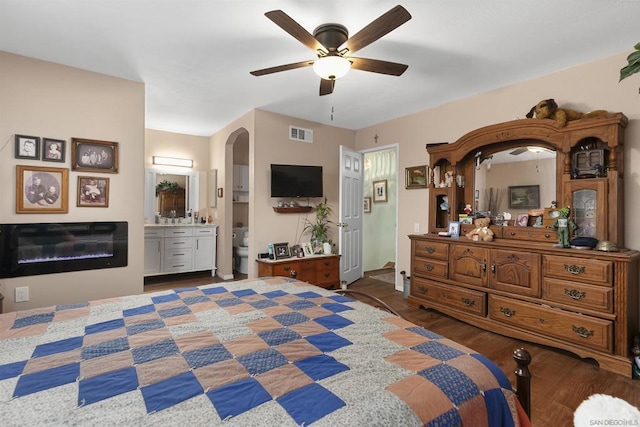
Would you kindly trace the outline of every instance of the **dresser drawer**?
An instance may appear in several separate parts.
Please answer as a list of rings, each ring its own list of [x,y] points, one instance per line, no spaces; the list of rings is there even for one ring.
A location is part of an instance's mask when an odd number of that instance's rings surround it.
[[[202,228],[195,228],[193,231],[193,235],[197,237],[215,236],[215,228],[209,227],[204,227]]]
[[[442,243],[427,241],[415,240],[415,245],[414,247],[415,251],[414,255],[427,258],[448,261],[449,245],[446,243]]]
[[[164,244],[165,250],[179,249],[184,248],[192,248],[193,244],[193,237],[173,237],[171,238],[164,238]]]
[[[164,271],[169,272],[173,272],[188,271],[193,269],[193,253],[191,248],[183,248],[187,250],[177,249],[165,250],[163,263]]]
[[[339,269],[333,269],[331,270],[321,270],[316,272],[316,284],[321,286],[327,284],[337,284],[339,281]]]
[[[444,261],[435,261],[431,259],[427,259],[417,257],[414,259],[412,275],[430,276],[437,278],[448,278],[448,262]]]
[[[518,327],[525,330],[540,333],[583,346],[611,352],[613,345],[612,333],[613,327],[613,322],[533,304],[493,295],[489,295],[489,317],[499,322]]]
[[[486,316],[486,293],[457,287],[452,287],[412,277],[411,288],[411,294],[420,298],[463,311],[466,313],[473,314],[484,317]]]
[[[274,264],[272,267],[272,276],[278,276],[291,277],[291,271],[295,271],[298,279],[300,279],[299,272],[300,274],[301,264],[297,262],[287,262],[289,263]]]
[[[322,258],[315,261],[315,267],[318,271],[325,270],[334,270],[338,271],[339,269],[339,259],[336,257],[331,257],[329,258]]]
[[[613,312],[613,289],[609,287],[596,286],[554,279],[545,279],[543,283],[543,298],[546,300],[570,305],[578,309],[583,308],[591,309],[609,313]]]
[[[177,237],[193,236],[193,227],[168,227],[164,229],[164,237],[168,238]]]
[[[543,271],[545,277],[553,277],[573,281],[587,282],[598,285],[607,286],[612,286],[612,280],[613,266],[611,261],[577,258],[559,256],[545,255],[543,259]]]
[[[505,239],[511,239],[532,241],[551,242],[556,243],[558,239],[556,230],[542,228],[509,226],[510,227],[503,227],[502,237]]]
[[[144,231],[144,235],[145,239],[150,238],[160,238],[164,237],[164,230],[161,229],[156,227],[157,228],[147,228],[145,227]]]

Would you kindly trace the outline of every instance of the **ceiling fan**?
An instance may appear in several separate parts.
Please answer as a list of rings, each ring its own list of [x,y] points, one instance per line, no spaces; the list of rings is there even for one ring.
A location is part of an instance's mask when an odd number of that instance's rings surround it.
[[[397,76],[401,76],[409,66],[403,64],[373,59],[352,57],[350,55],[372,43],[411,19],[409,12],[403,7],[398,5],[376,19],[350,38],[346,26],[334,23],[322,24],[315,29],[312,35],[299,24],[281,10],[276,10],[265,13],[268,18],[299,41],[314,51],[318,58],[317,60],[310,60],[267,68],[250,72],[254,77],[313,65],[314,70],[321,78],[319,96],[331,94],[334,90],[335,80],[343,76],[352,68],[364,71]]]

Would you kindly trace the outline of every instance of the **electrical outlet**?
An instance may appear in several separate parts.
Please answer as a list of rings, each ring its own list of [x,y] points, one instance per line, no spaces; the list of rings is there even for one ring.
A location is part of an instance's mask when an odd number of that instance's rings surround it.
[[[420,223],[414,223],[414,233],[419,233],[420,231]]]
[[[29,288],[27,287],[18,287],[16,288],[15,289],[15,301],[16,303],[21,302],[25,302],[29,301]]]

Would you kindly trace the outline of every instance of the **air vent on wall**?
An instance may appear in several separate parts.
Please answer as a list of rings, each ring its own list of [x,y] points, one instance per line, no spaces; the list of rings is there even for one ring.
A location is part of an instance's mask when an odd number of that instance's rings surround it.
[[[290,131],[289,136],[291,140],[299,141],[303,142],[312,143],[313,141],[313,131],[309,129],[306,129],[293,126],[290,126]]]

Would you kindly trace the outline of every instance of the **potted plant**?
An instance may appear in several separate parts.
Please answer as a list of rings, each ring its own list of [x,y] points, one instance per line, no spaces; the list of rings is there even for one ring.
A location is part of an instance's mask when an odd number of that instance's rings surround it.
[[[311,233],[311,242],[314,247],[314,251],[318,253],[320,248],[324,243],[328,243],[329,247],[329,253],[331,253],[331,242],[328,238],[329,232],[329,226],[334,223],[328,219],[332,213],[332,208],[327,202],[326,196],[322,202],[317,204],[315,208],[315,215],[316,213],[315,221],[310,221],[309,219],[305,219],[306,224],[303,231]]]
[[[628,60],[628,64],[620,70],[620,81],[640,71],[640,42],[634,46],[635,51],[630,54],[627,59]]]

